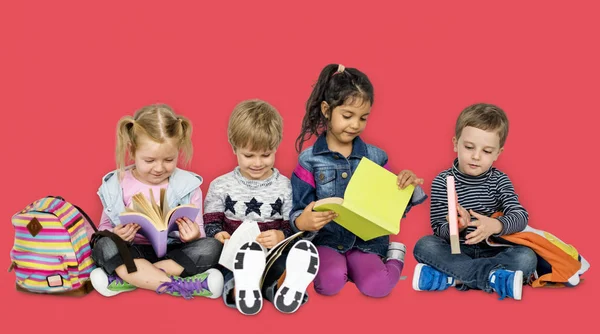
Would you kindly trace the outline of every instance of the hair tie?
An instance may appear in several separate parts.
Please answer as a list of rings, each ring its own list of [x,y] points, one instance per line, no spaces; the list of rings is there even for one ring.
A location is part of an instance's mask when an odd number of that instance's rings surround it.
[[[336,74],[343,73],[345,69],[345,66],[341,64],[338,64],[338,68],[337,71],[331,76],[335,76]]]

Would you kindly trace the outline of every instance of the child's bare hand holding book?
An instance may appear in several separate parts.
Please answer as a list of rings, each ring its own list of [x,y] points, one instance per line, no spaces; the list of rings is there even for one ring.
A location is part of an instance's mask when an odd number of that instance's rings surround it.
[[[141,227],[137,224],[133,223],[128,223],[130,224],[122,224],[116,225],[113,229],[113,233],[117,235],[122,239],[127,242],[132,242],[135,236],[138,232],[140,228]]]
[[[270,249],[285,239],[285,235],[284,234],[281,230],[276,230],[272,229],[260,233],[255,240],[259,243],[264,247],[268,249]]]
[[[201,236],[200,230],[198,225],[187,217],[178,218],[175,222],[178,227],[180,240],[183,242],[188,242],[196,240],[200,238]]]
[[[219,241],[224,244],[226,240],[230,239],[231,237],[231,235],[226,231],[222,231],[218,233],[213,237]]]
[[[457,220],[458,228],[459,232],[461,232],[469,226],[467,225],[471,222],[471,217],[467,210],[458,204],[457,203],[456,209],[457,207]],[[446,216],[446,221],[450,221],[448,216]]]
[[[334,211],[325,211],[321,212],[313,211],[316,202],[313,201],[307,206],[296,220],[296,225],[299,230],[304,231],[317,231],[321,229],[324,225],[337,218],[338,214]]]
[[[424,181],[422,178],[418,178],[415,173],[409,170],[402,170],[397,176],[397,184],[399,187],[399,189],[403,189],[410,185],[416,186],[418,185],[422,185]]]

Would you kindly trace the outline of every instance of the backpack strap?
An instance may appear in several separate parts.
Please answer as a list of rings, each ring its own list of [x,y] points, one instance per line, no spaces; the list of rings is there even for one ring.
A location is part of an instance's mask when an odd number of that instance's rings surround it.
[[[78,210],[84,217],[87,221],[89,225],[93,228],[94,232],[98,232],[97,228],[94,223],[93,221],[87,213],[82,209],[78,206],[72,203],[69,203]],[[66,201],[63,197],[59,196],[58,196],[49,195],[45,197],[51,198],[55,198],[66,202]]]
[[[133,260],[131,253],[129,249],[129,245],[120,237],[112,232],[105,230],[97,231],[92,237],[91,245],[93,249],[95,244],[101,237],[105,237],[109,238],[114,242],[123,261],[127,269],[128,273],[132,273],[137,271],[137,268]]]
[[[72,204],[85,218],[90,226],[93,228],[94,232],[98,232],[98,230],[92,220],[87,213],[78,206],[73,204]]]

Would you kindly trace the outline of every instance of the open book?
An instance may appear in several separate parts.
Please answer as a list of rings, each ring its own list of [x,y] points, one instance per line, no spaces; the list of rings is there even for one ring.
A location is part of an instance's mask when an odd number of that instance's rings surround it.
[[[414,186],[410,185],[400,191],[397,184],[397,175],[368,159],[363,157],[350,180],[344,194],[344,198],[332,197],[316,201],[313,210],[318,211],[334,211],[339,215],[334,221],[365,241],[381,236],[399,233],[401,220],[414,191]]]
[[[249,242],[256,241],[256,239],[261,232],[258,227],[258,223],[253,221],[244,221],[234,232],[229,239],[226,240],[218,263],[231,271],[233,271],[235,257],[241,246]],[[291,242],[304,232],[300,231],[283,240],[269,250],[265,250],[266,264],[261,281],[261,286],[269,270],[274,262],[280,257],[283,252]]]
[[[191,220],[195,220],[201,209],[192,205],[181,205],[169,210],[165,194],[165,189],[161,189],[160,194],[160,205],[156,203],[152,190],[150,188],[149,201],[141,192],[132,197],[132,204],[133,208],[126,208],[126,211],[120,214],[119,217],[122,224],[134,223],[140,226],[139,233],[146,237],[151,244],[159,258],[163,257],[166,253],[167,248],[168,234],[174,231],[178,231],[178,225],[174,222],[180,218],[186,217]]]

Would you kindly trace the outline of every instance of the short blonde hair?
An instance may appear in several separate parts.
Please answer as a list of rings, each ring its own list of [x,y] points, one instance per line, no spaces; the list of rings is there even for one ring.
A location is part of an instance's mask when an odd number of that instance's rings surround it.
[[[158,143],[163,143],[167,139],[175,139],[179,149],[182,154],[184,165],[190,162],[193,153],[193,149],[191,140],[192,130],[191,122],[187,118],[175,114],[171,107],[165,104],[153,104],[155,105],[146,106],[136,111],[133,117],[128,115],[120,119],[117,125],[116,156],[117,169],[122,172],[127,162],[134,156],[140,135],[146,135],[152,140]]]
[[[500,148],[504,147],[508,135],[509,125],[508,119],[504,111],[497,106],[492,104],[479,103],[468,106],[461,112],[457,120],[455,128],[455,135],[457,140],[459,139],[463,129],[469,126],[477,128],[486,131],[497,131],[500,141]]]
[[[283,131],[283,120],[280,114],[273,106],[266,102],[258,99],[244,101],[236,105],[230,117],[228,127],[228,139],[234,150],[240,148],[247,148],[253,151],[267,151],[276,149],[282,141]]]

